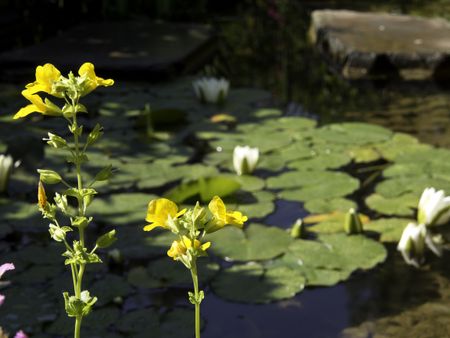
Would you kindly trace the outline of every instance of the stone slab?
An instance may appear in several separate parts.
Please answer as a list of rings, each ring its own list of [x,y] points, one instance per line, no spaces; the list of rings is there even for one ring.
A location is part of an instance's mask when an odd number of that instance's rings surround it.
[[[432,78],[445,79],[450,79],[450,22],[439,18],[428,19],[412,16],[381,13],[358,12],[346,10],[317,10],[312,12],[310,32],[311,41],[318,47],[341,72],[344,77],[350,79],[358,79],[378,77],[399,77],[406,80],[424,80]]]
[[[171,72],[175,72],[189,64],[201,63],[209,48],[212,38],[211,29],[204,25],[140,22],[114,22],[112,23],[95,23],[83,24],[63,33],[57,37],[51,38],[38,44],[21,49],[10,51],[0,54],[0,65],[3,73],[7,71],[12,72],[28,67],[33,68],[37,65],[49,62],[54,64],[63,70],[76,70],[82,63],[89,61],[95,64],[96,68],[106,71],[110,74],[118,74],[129,77],[140,77]]]

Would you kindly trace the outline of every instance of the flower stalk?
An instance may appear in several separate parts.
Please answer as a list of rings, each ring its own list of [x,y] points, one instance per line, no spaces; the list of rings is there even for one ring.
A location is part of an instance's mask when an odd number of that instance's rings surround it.
[[[167,252],[168,256],[184,264],[186,268],[190,270],[193,284],[193,292],[188,292],[188,298],[190,302],[195,308],[195,337],[200,338],[201,325],[200,318],[200,307],[201,303],[204,298],[204,291],[199,289],[199,281],[197,259],[198,257],[207,256],[207,249],[211,246],[210,242],[202,242],[205,235],[222,229],[227,225],[232,225],[242,228],[244,223],[248,218],[238,211],[227,210],[223,201],[216,195],[210,202],[207,209],[203,207],[197,202],[194,208],[179,210],[177,205],[168,199],[162,198],[150,201],[147,212],[146,221],[150,223],[144,227],[144,231],[150,231],[157,227],[161,227],[170,231],[177,236],[178,239],[174,240],[170,248]]]
[[[97,125],[87,136],[83,145],[83,126],[78,124],[77,117],[79,113],[87,113],[87,109],[79,102],[82,97],[90,93],[99,86],[109,86],[113,84],[113,79],[105,80],[96,76],[93,65],[85,62],[78,71],[79,77],[70,72],[67,77],[62,76],[58,69],[50,64],[36,67],[36,81],[27,85],[22,93],[32,104],[20,109],[13,118],[17,119],[25,117],[35,112],[45,115],[63,117],[68,123],[68,128],[73,138],[73,142],[69,142],[62,137],[49,132],[45,140],[49,146],[65,151],[69,154],[67,162],[74,164],[76,184],[72,185],[57,172],[49,169],[39,169],[40,178],[38,188],[38,206],[44,218],[50,221],[49,232],[52,239],[63,244],[66,251],[62,254],[65,258],[65,265],[70,266],[73,286],[73,295],[63,291],[66,312],[69,317],[75,317],[74,338],[80,338],[83,318],[89,314],[97,298],[90,295],[89,291],[83,289],[83,279],[87,264],[99,263],[103,262],[96,253],[97,248],[106,248],[115,241],[115,229],[99,237],[93,250],[86,247],[85,230],[94,218],[86,216],[86,211],[94,196],[97,192],[92,186],[95,182],[109,179],[111,172],[111,166],[102,169],[95,177],[94,181],[86,188],[83,183],[82,170],[82,164],[88,162],[87,149],[99,139],[103,134],[101,126]],[[67,189],[54,195],[52,203],[47,197],[44,184],[64,184]],[[48,99],[43,100],[38,96],[40,91],[60,99],[64,99],[65,103],[63,107],[59,107]],[[69,207],[68,199],[73,198],[77,201],[76,211]],[[68,232],[77,232],[78,237],[72,235],[69,241]],[[65,224],[60,221],[60,215],[65,217]]]

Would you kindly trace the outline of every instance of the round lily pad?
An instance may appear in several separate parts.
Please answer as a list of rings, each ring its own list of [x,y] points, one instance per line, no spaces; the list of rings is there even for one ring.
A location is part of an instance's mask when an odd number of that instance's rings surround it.
[[[413,208],[416,208],[419,200],[419,196],[415,194],[405,194],[397,197],[387,198],[381,195],[377,194],[373,194],[366,198],[366,203],[368,207],[380,213],[380,214],[392,216],[394,215],[399,216],[413,216],[414,212]]]
[[[356,179],[346,174],[338,172],[325,175],[319,172],[318,171],[315,180],[320,177],[324,178],[328,176],[329,180],[319,181],[315,186],[309,183],[305,186],[299,189],[285,190],[279,193],[280,197],[288,200],[299,201],[306,201],[312,199],[329,199],[349,195],[359,188],[359,181]]]
[[[253,260],[266,260],[280,255],[286,251],[288,246],[292,239],[286,231],[276,227],[270,227],[258,224],[251,224],[244,230],[229,226],[221,230],[207,236],[207,240],[212,242],[211,250],[216,254],[228,260],[246,261]]]
[[[364,229],[368,231],[372,231],[376,232],[380,234],[379,240],[383,242],[392,242],[397,243],[400,239],[404,229],[412,220],[405,218],[379,218],[381,219],[374,220],[364,225]]]
[[[304,204],[304,208],[311,213],[329,213],[334,211],[338,211],[347,212],[351,208],[356,209],[356,203],[348,199],[338,197],[333,199],[317,199],[309,200]]]
[[[94,199],[88,210],[89,214],[93,215],[96,220],[100,220],[109,225],[120,225],[141,224],[145,224],[145,219],[148,203],[153,199],[158,198],[155,195],[142,193],[120,193],[94,198]]]

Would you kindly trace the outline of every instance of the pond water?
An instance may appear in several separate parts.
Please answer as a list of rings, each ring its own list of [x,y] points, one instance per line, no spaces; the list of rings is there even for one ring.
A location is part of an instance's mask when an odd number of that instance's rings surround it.
[[[90,129],[98,119],[106,127],[104,145],[91,154],[90,173],[99,168],[99,163],[111,163],[120,169],[110,183],[99,187],[99,201],[91,207],[96,220],[90,234],[101,233],[112,224],[118,227],[117,249],[122,253],[122,261],[116,261],[105,252],[105,266],[90,268],[88,282],[101,300],[84,329],[86,337],[151,337],[153,333],[161,338],[190,337],[192,313],[185,296],[190,287],[183,269],[177,270],[165,255],[169,241],[164,235],[144,236],[141,229],[148,200],[165,193],[175,197],[187,187],[180,182],[218,176],[219,171],[231,178],[230,153],[238,142],[255,142],[262,150],[261,162],[254,175],[259,179],[243,178],[242,187],[226,201],[247,213],[254,222],[287,230],[298,218],[340,210],[338,219],[326,219],[317,226],[310,226],[306,242],[341,240],[342,213],[355,201],[360,210],[376,221],[367,223],[368,239],[360,244],[357,237],[351,244],[360,251],[352,252],[356,266],[347,267],[343,251],[327,258],[323,266],[315,266],[303,272],[311,280],[304,291],[289,283],[299,275],[283,275],[280,288],[266,275],[275,269],[291,267],[282,257],[298,254],[282,233],[274,232],[273,243],[288,241],[280,248],[257,247],[252,255],[237,250],[232,263],[220,241],[229,242],[229,237],[217,238],[217,245],[211,256],[212,270],[204,274],[206,298],[202,305],[203,337],[290,338],[449,337],[450,331],[448,322],[450,297],[448,252],[440,259],[427,254],[427,266],[418,270],[406,265],[394,247],[403,227],[414,215],[414,209],[423,187],[431,184],[450,191],[449,167],[450,151],[431,148],[406,135],[366,125],[338,124],[344,121],[365,121],[414,135],[424,143],[449,146],[450,99],[445,90],[433,83],[348,83],[335,75],[305,39],[310,11],[323,6],[336,6],[334,2],[294,4],[281,2],[279,7],[259,1],[240,9],[238,20],[219,19],[219,50],[209,66],[231,78],[233,88],[225,106],[201,105],[192,95],[190,77],[159,84],[123,83],[94,95],[86,104],[94,112],[94,117],[81,120]],[[69,277],[62,267],[61,248],[49,243],[46,227],[35,210],[36,167],[49,167],[71,175],[62,156],[41,146],[38,141],[50,130],[65,134],[65,126],[50,119],[38,119],[21,124],[11,124],[10,115],[23,105],[17,87],[5,83],[1,106],[9,114],[0,120],[2,150],[23,158],[23,163],[13,177],[8,196],[0,200],[2,227],[0,232],[2,260],[15,261],[18,270],[8,275],[13,284],[4,291],[10,301],[0,309],[1,324],[11,331],[22,327],[36,337],[68,337],[72,326],[63,315],[60,293],[69,286]],[[382,9],[433,14],[440,1],[424,6],[419,2],[393,1],[379,7],[363,2],[338,5],[359,9]],[[236,128],[209,122],[212,115],[225,112],[236,116],[239,122]],[[145,103],[150,103],[155,112],[152,139],[142,113]],[[260,261],[259,283],[246,275],[247,261]],[[181,126],[163,118],[173,108],[184,122]],[[189,204],[199,197],[198,191],[179,202]],[[223,273],[237,266],[240,270],[230,279]],[[289,176],[289,171],[308,178],[298,182]],[[258,296],[251,291],[261,285],[265,287]],[[259,109],[275,105],[282,110]],[[133,317],[135,311],[140,313],[140,321]],[[223,291],[223,285],[229,285],[230,292]],[[161,332],[154,328],[161,323]]]

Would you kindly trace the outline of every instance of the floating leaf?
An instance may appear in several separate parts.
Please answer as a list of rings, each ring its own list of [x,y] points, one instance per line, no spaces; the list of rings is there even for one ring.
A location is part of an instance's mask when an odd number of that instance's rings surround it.
[[[397,243],[400,239],[404,228],[413,220],[405,218],[379,218],[381,219],[374,220],[364,225],[364,229],[368,231],[372,231],[376,232],[380,234],[379,240],[383,242],[392,242]]]
[[[192,280],[190,275],[183,264],[167,257],[164,257],[150,262],[146,268],[142,267],[138,267],[131,269],[128,275],[128,279],[129,283],[135,286],[143,288],[158,288],[183,285],[191,286]],[[218,264],[210,262],[206,259],[200,259],[198,262],[198,266],[199,276],[201,276],[201,282],[205,283],[211,279],[215,275],[219,268]]]
[[[218,176],[201,179],[181,184],[173,189],[166,193],[166,197],[178,203],[182,203],[187,200],[197,196],[199,196],[202,202],[208,202],[216,195],[223,197],[229,196],[240,188],[240,184],[234,179],[224,175],[225,176]]]
[[[334,211],[338,211],[347,212],[351,208],[356,209],[356,202],[343,198],[335,198],[333,199],[318,199],[308,200],[303,207],[311,213],[329,213]]]
[[[396,197],[391,198],[387,198],[381,195],[377,194],[373,194],[366,198],[366,203],[368,207],[380,213],[385,215],[408,216],[412,216],[414,213],[414,208],[416,208],[419,200],[419,195],[413,194],[406,194]]]
[[[278,300],[291,298],[296,294],[304,289],[305,279],[302,273],[298,270],[290,268],[286,266],[277,266],[266,268],[262,265],[257,263],[251,263],[244,265],[235,265],[230,268],[224,270],[213,280],[212,285],[213,291],[220,297],[233,301],[251,303],[267,303]]]
[[[211,250],[216,254],[227,259],[240,261],[257,260],[264,260],[272,258],[282,254],[287,248],[292,239],[287,232],[276,227],[272,227],[256,224],[251,224],[244,230],[230,226],[212,234],[208,235],[207,240],[212,242]]]

